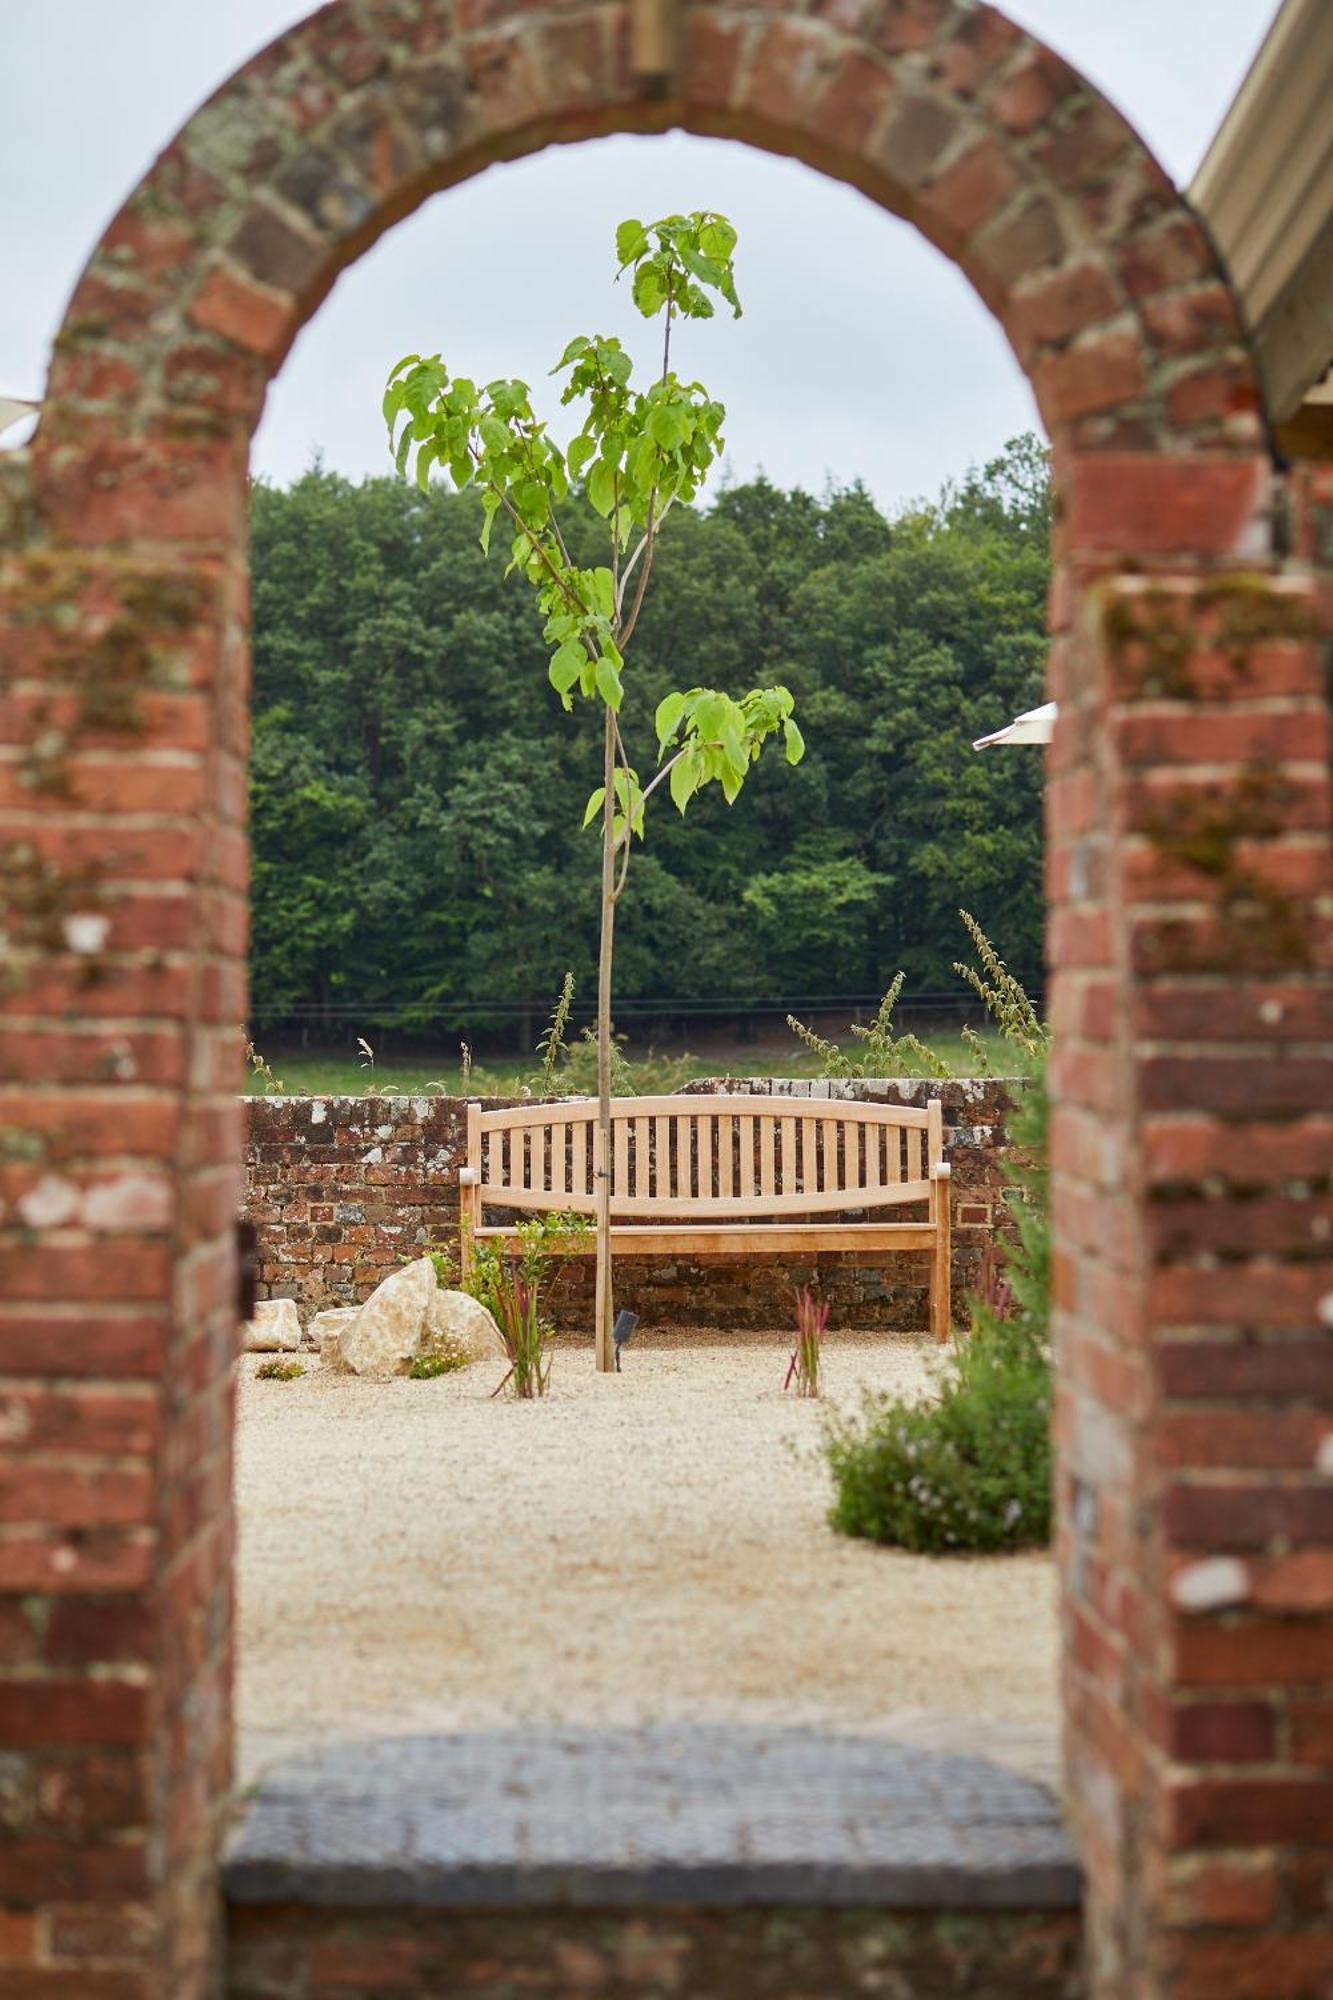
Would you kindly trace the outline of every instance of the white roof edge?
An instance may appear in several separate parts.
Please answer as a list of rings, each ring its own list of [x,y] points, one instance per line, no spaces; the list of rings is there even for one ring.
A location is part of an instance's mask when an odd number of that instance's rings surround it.
[[[1021,714],[1005,727],[973,742],[973,749],[978,751],[984,748],[1007,743],[1043,744],[1051,742],[1058,713],[1058,704],[1050,702]]]

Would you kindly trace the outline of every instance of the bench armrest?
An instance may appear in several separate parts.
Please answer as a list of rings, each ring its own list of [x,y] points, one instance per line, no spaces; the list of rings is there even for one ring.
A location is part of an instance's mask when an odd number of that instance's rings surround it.
[[[480,1176],[479,1171],[471,1167],[461,1167],[458,1176],[459,1185],[466,1188],[480,1184]]]
[[[951,1178],[952,1172],[951,1163],[942,1161],[936,1163],[931,1169],[930,1177],[939,1180],[947,1180]]]

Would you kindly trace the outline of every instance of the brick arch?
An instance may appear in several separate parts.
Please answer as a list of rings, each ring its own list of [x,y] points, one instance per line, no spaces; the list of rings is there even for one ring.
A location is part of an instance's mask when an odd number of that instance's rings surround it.
[[[963,0],[839,0],[820,9],[686,6],[675,73],[650,93],[631,73],[626,5],[469,6],[412,8],[351,2],[325,7],[252,59],[183,128],[107,230],[73,296],[57,343],[34,468],[50,517],[81,537],[171,528],[175,540],[231,531],[236,494],[229,451],[254,427],[269,379],[342,268],[430,195],[496,160],[603,133],[684,127],[801,158],[912,222],[965,273],[999,320],[1030,380],[1050,436],[1075,455],[1088,451],[1252,453],[1263,445],[1259,390],[1228,283],[1197,220],[1125,120],[1068,64],[991,9]],[[91,452],[110,516],[82,477]]]
[[[1333,492],[1273,480],[1256,383],[1227,281],[1196,221],[1127,125],[1067,63],[971,0],[825,0],[821,7],[683,5],[675,71],[636,78],[626,8],[464,0],[336,0],[252,60],[187,124],[110,226],[70,301],[34,446],[0,467],[1,825],[10,970],[0,1001],[0,1326],[5,1434],[22,1448],[0,1532],[0,1722],[23,1756],[23,1842],[0,1875],[14,1906],[0,1953],[72,1987],[197,2000],[216,1968],[215,1839],[230,1772],[232,1233],[241,1139],[235,1023],[245,1015],[246,453],[269,379],[342,268],[434,191],[545,143],[680,125],[798,156],[913,222],[963,269],[999,318],[1030,377],[1056,448],[1060,502],[1050,684],[1063,706],[1049,789],[1061,1531],[1068,1772],[1088,1877],[1093,1989],[1099,1996],[1204,1992],[1220,1964],[1235,1996],[1314,1990],[1329,1803],[1327,1705],[1298,1689],[1330,1671],[1308,1616],[1330,1600],[1333,1521],[1316,1467],[1333,1419],[1320,1413],[1317,1234],[1319,913],[1328,875],[1327,708],[1315,636],[1330,607],[1316,569]]]

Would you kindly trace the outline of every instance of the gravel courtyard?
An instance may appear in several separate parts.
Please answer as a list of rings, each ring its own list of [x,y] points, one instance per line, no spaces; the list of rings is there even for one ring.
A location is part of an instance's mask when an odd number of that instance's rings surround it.
[[[1047,1557],[933,1560],[846,1541],[827,1528],[828,1481],[820,1450],[821,1407],[780,1393],[788,1350],[782,1338],[712,1334],[633,1344],[620,1377],[598,1377],[585,1347],[559,1347],[548,1401],[489,1400],[502,1369],[488,1362],[437,1380],[372,1383],[310,1371],[292,1383],[254,1380],[255,1356],[244,1360],[239,1422],[240,1598],[239,1715],[241,1777],[248,1780],[281,1755],[332,1739],[546,1723],[615,1724],[684,1720],[802,1723],[978,1752],[1050,1781],[1055,1767],[1055,1592]],[[864,1389],[928,1389],[929,1350],[912,1340],[841,1335],[827,1343],[828,1402],[854,1410]]]

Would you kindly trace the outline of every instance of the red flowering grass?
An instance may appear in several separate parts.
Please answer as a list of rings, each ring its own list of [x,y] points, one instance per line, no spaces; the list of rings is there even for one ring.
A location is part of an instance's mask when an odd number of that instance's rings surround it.
[[[822,1343],[827,1326],[829,1307],[827,1301],[817,1301],[808,1285],[794,1292],[797,1323],[797,1340],[784,1384],[784,1391],[795,1379],[798,1396],[817,1397],[821,1394]]]

